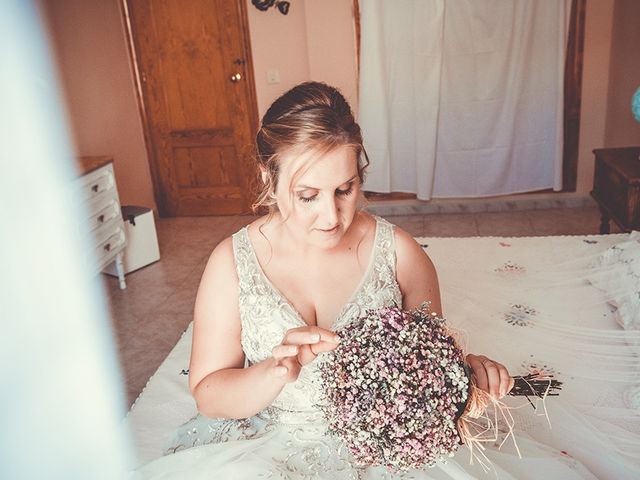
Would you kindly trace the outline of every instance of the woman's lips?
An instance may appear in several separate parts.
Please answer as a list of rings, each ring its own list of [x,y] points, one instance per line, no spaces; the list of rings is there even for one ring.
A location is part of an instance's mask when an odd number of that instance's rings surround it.
[[[336,225],[336,226],[332,228],[327,230],[323,229],[319,229],[319,231],[320,231],[327,234],[331,234],[337,232],[339,225]]]

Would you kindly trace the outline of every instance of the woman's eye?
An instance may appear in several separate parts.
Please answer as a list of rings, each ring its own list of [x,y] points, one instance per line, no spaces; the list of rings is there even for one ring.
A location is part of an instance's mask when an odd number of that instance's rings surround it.
[[[336,189],[336,195],[340,196],[345,197],[349,195],[353,192],[353,184],[350,184],[348,188],[343,190],[339,189]],[[301,202],[306,203],[310,203],[316,200],[317,198],[317,194],[312,196],[306,197],[298,194],[298,198]]]
[[[344,190],[339,190],[341,189],[336,190],[336,193],[341,196],[347,196],[351,194],[353,190],[353,188],[351,184],[348,189]]]

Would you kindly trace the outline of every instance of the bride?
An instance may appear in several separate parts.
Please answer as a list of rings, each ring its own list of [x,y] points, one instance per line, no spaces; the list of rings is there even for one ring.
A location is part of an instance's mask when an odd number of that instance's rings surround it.
[[[255,206],[269,208],[269,213],[220,243],[211,255],[201,281],[196,301],[189,381],[200,415],[181,427],[172,438],[165,456],[146,465],[137,472],[142,478],[398,478],[382,467],[357,467],[341,443],[329,435],[317,405],[321,400],[315,359],[319,354],[333,350],[340,340],[334,332],[368,309],[397,304],[408,310],[429,300],[432,310],[442,315],[438,279],[433,263],[410,235],[384,220],[360,211],[361,187],[368,162],[357,123],[346,100],[337,90],[322,83],[308,82],[295,87],[276,100],[264,116],[256,141],[257,160],[264,186]],[[555,450],[524,436],[517,439],[522,458],[507,446],[487,452],[498,478],[595,478],[577,461],[568,462]],[[476,385],[498,399],[506,396],[513,384],[506,367],[484,355],[467,355]],[[468,453],[462,446],[455,456],[428,469],[403,473],[402,478],[473,478],[486,475],[478,465],[470,465]]]

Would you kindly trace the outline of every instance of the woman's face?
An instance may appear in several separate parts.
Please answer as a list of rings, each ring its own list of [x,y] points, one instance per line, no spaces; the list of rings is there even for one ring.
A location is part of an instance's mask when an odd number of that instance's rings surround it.
[[[285,225],[296,239],[302,242],[319,248],[328,249],[336,247],[351,224],[354,218],[360,193],[360,182],[358,174],[356,152],[352,147],[341,146],[319,156],[316,152],[310,151],[299,154],[285,154],[281,161],[281,172],[276,191],[276,197],[279,209],[286,221]],[[301,174],[297,173],[301,167],[308,164],[312,165]]]

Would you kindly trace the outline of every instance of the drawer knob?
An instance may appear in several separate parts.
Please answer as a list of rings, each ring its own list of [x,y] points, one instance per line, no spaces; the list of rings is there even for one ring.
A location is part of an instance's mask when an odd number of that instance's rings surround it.
[[[98,224],[99,223],[104,223],[105,216],[103,215],[105,214],[102,214],[97,217]]]
[[[111,245],[112,244],[108,243],[104,245],[104,250],[108,252],[111,250]]]
[[[94,192],[98,192],[99,186],[100,185],[96,184],[92,186],[91,189]]]

